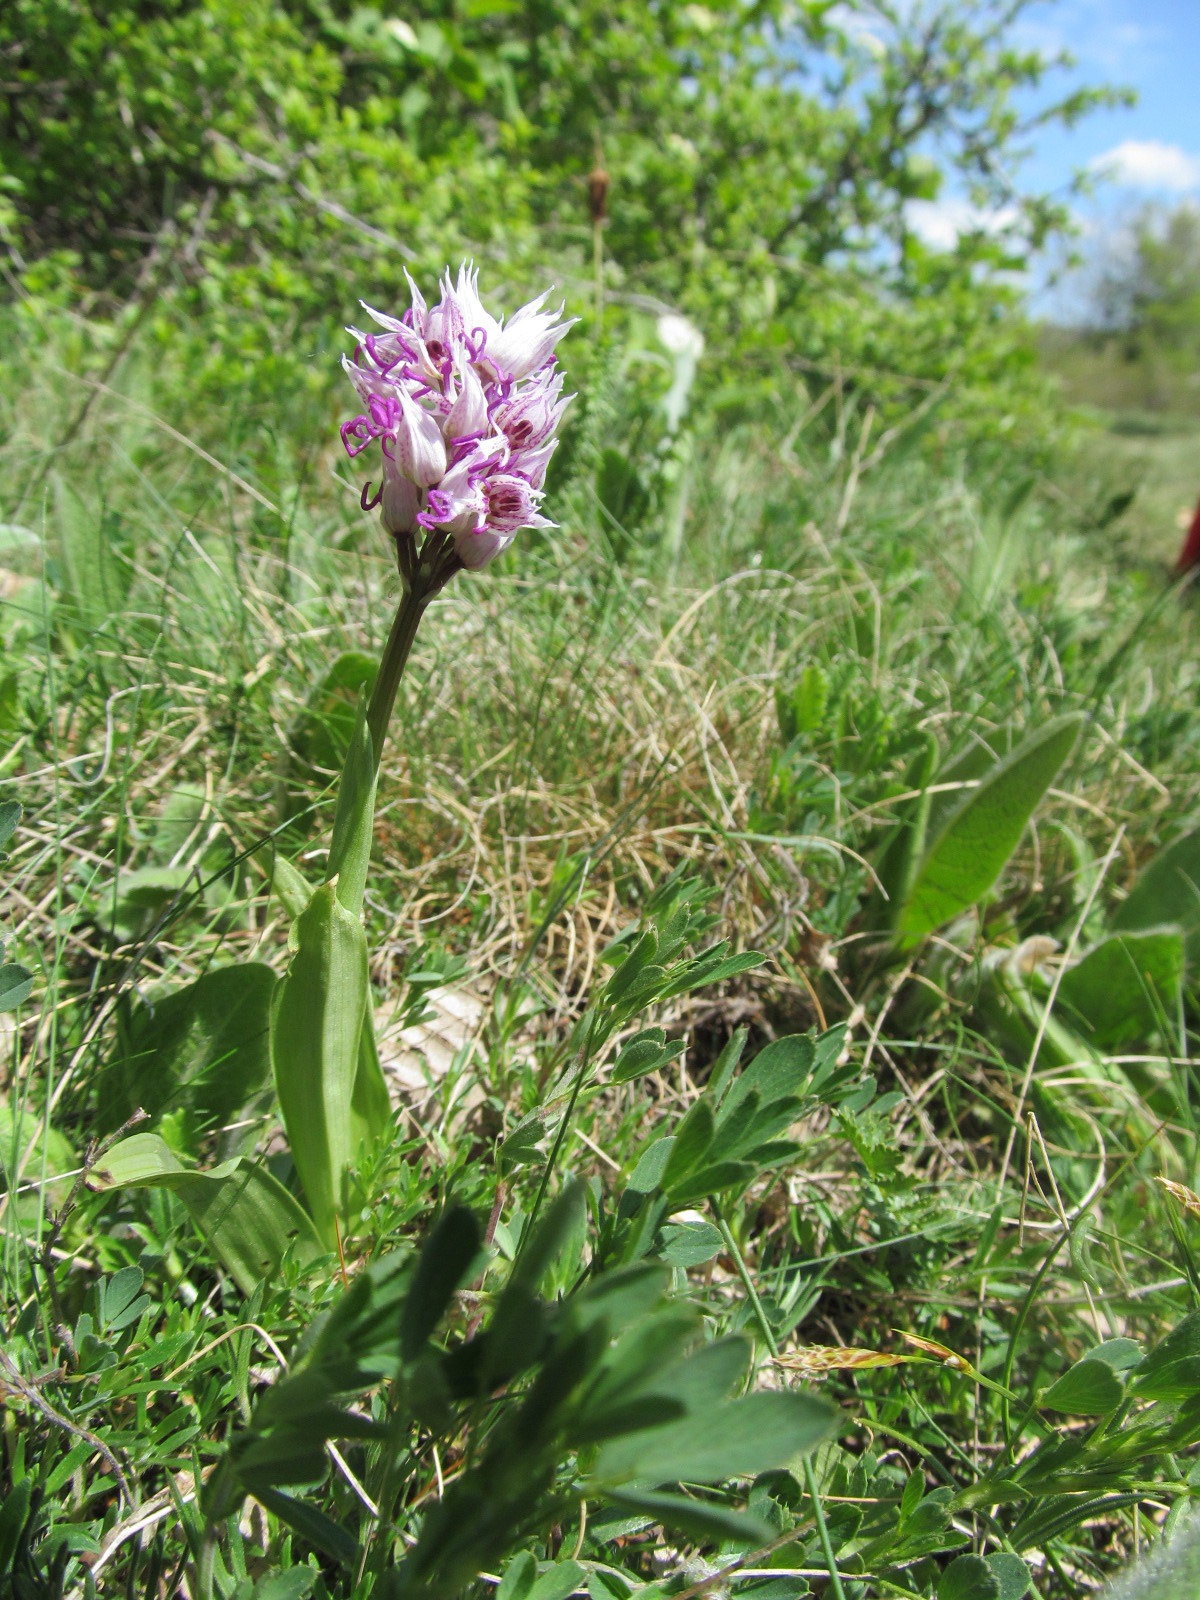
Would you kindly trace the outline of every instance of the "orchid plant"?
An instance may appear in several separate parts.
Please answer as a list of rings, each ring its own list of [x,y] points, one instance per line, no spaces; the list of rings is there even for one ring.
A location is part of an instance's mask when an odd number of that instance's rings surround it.
[[[112,1146],[93,1178],[97,1185],[169,1187],[178,1194],[246,1293],[289,1253],[302,1260],[341,1245],[343,1221],[355,1202],[353,1171],[391,1124],[390,1102],[375,1044],[362,910],[372,838],[377,772],[400,681],[425,609],[458,570],[483,570],[524,529],[554,526],[541,513],[546,474],[567,404],[554,351],[573,321],[546,307],[545,293],[503,322],[483,307],[474,268],[464,263],[455,282],[447,271],[431,308],[410,278],[412,306],[399,318],[365,307],[379,332],[351,330],[356,350],[343,362],[363,409],[340,427],[343,445],[353,459],[379,443],[383,465],[379,488],[363,485],[362,509],[379,508],[383,528],[393,544],[403,589],[369,700],[362,697],[339,788],[325,882],[314,888],[287,861],[276,859],[272,883],[292,918],[289,970],[273,987],[269,1003],[270,1060],[281,1112],[305,1202],[303,1206],[263,1165],[238,1157],[206,1172],[184,1164],[158,1133],[135,1133]]]

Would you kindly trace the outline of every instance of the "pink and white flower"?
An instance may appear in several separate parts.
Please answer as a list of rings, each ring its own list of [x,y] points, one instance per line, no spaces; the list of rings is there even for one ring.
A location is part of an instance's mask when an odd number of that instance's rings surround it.
[[[562,396],[562,377],[555,372],[555,348],[573,321],[545,308],[545,293],[504,321],[496,318],[480,302],[476,269],[464,263],[454,284],[448,271],[440,281],[441,299],[431,308],[410,278],[412,305],[399,319],[363,306],[381,332],[351,330],[357,351],[343,363],[365,409],[340,427],[347,454],[354,458],[378,439],[383,453],[383,486],[371,505],[380,504],[383,527],[398,540],[415,538],[418,528],[446,534],[464,568],[483,568],[523,529],[555,526],[540,514],[547,466],[557,444],[556,433],[571,396]]]

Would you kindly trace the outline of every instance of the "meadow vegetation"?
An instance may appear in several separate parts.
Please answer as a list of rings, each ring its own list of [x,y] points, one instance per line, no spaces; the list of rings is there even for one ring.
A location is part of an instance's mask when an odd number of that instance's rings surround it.
[[[0,227],[5,245],[0,442],[0,1596],[447,1597],[1013,1600],[1087,1595],[1149,1547],[1182,1541],[1200,1474],[1195,1042],[1200,1002],[1200,656],[1194,595],[1169,581],[1174,509],[1192,495],[1176,423],[1110,434],[1064,404],[1011,289],[1011,273],[1062,219],[1044,197],[1022,200],[1010,230],[930,251],[905,220],[950,175],[1009,195],[1026,91],[1047,68],[1013,44],[1013,6],[453,4],[84,4],[15,0],[0,18]],[[548,482],[555,531],[526,534],[486,572],[455,577],[419,632],[383,754],[365,904],[371,1007],[393,1108],[387,1138],[360,1156],[333,1250],[297,1237],[266,1272],[204,1196],[223,1162],[298,1196],[266,1047],[268,999],[287,966],[298,881],[323,875],[340,770],[400,592],[393,556],[337,440],[351,403],[336,363],[359,297],[391,309],[465,253],[509,311],[553,279],[580,322],[560,349],[575,399]],[[121,1143],[152,1131],[179,1167],[152,1184],[122,1182]]]

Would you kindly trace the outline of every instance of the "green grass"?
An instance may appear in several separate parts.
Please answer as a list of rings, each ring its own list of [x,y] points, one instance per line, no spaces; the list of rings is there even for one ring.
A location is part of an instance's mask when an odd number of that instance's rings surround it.
[[[791,1156],[728,1207],[721,1250],[672,1280],[712,1335],[749,1330],[766,1387],[806,1383],[814,1345],[903,1353],[911,1333],[964,1359],[836,1371],[822,1383],[843,1420],[806,1475],[763,1477],[749,1500],[779,1533],[769,1596],[825,1591],[831,1548],[848,1596],[929,1595],[961,1552],[1020,1554],[1042,1600],[1087,1593],[1150,1541],[1195,1492],[1189,1402],[1138,1394],[1096,1426],[1038,1398],[1100,1340],[1154,1342],[1197,1304],[1195,1220],[1153,1181],[1195,1186],[1195,969],[1180,1008],[1081,1060],[1023,1032],[987,972],[1033,937],[1079,953],[1100,938],[1144,863],[1200,812],[1195,597],[1166,590],[1164,520],[1185,489],[1190,436],[1091,433],[1055,477],[1005,492],[899,442],[875,457],[856,412],[794,431],[810,402],[799,384],[743,420],[695,418],[683,532],[662,498],[626,527],[599,495],[596,442],[581,425],[553,489],[558,533],[524,539],[495,571],[453,582],[420,632],[384,758],[367,918],[384,1054],[402,1087],[394,1143],[372,1174],[344,1272],[419,1243],[450,1196],[497,1220],[498,1258],[450,1317],[452,1344],[496,1296],[546,1159],[501,1174],[496,1144],[551,1095],[569,1032],[606,973],[603,951],[676,867],[711,886],[722,935],[768,958],[758,972],[655,1007],[649,1016],[686,1050],[651,1077],[581,1097],[550,1190],[570,1172],[619,1195],[651,1134],[674,1129],[738,1026],[752,1043],[845,1022],[853,1071],[878,1080],[873,1105],[811,1104]],[[134,352],[61,449],[81,393],[61,373],[82,334],[65,319],[16,345],[0,408],[0,795],[25,807],[0,883],[0,925],[38,982],[26,1006],[0,1018],[4,1198],[0,1485],[39,1488],[21,1593],[193,1594],[204,1543],[195,1487],[344,1283],[328,1259],[242,1301],[176,1203],[163,1193],[79,1193],[59,1232],[52,1220],[89,1146],[126,1117],[117,1040],[129,1007],[233,958],[285,963],[287,924],[263,877],[272,846],[319,871],[347,702],[321,689],[339,656],[379,650],[398,590],[372,519],[362,515],[324,403],[270,415],[188,404],[186,384]],[[873,868],[927,734],[946,760],[1069,709],[1087,713],[1085,732],[986,906],[897,960],[868,913]],[[689,1593],[742,1544],[614,1526],[601,1504],[513,1530],[507,1552],[583,1561],[593,1594]],[[462,1435],[431,1457],[420,1430],[396,1523],[373,1528],[354,1485],[374,1470],[367,1445],[344,1446],[311,1498],[380,1547],[400,1549],[472,1457]],[[333,1595],[369,1589],[263,1510],[223,1523],[217,1592],[300,1564]],[[281,1153],[274,1105],[254,1102],[233,1128],[191,1127],[171,1086],[158,1115],[209,1159],[237,1147]],[[137,1267],[149,1301],[126,1326],[105,1328],[100,1279]],[[399,1033],[429,991],[449,1046],[417,1058]],[[610,409],[603,443],[634,455],[631,378]],[[804,682],[803,715],[784,735],[777,698]],[[570,1253],[550,1290],[572,1288]]]

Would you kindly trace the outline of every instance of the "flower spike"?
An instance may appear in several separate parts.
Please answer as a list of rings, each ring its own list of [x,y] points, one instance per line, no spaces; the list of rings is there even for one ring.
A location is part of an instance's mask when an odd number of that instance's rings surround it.
[[[363,509],[380,505],[382,526],[396,539],[402,573],[414,570],[415,554],[407,548],[421,530],[458,565],[472,569],[484,568],[522,529],[554,526],[540,512],[547,465],[557,444],[556,434],[571,396],[562,396],[562,377],[555,372],[555,347],[574,321],[545,308],[545,292],[505,321],[490,314],[479,297],[477,269],[465,261],[453,281],[448,270],[440,282],[440,299],[430,307],[410,276],[411,306],[400,319],[362,304],[380,332],[367,333],[351,328],[356,354],[342,362],[364,409],[341,426],[342,445],[353,459],[378,439],[383,455],[383,485],[372,500],[364,488]]]

